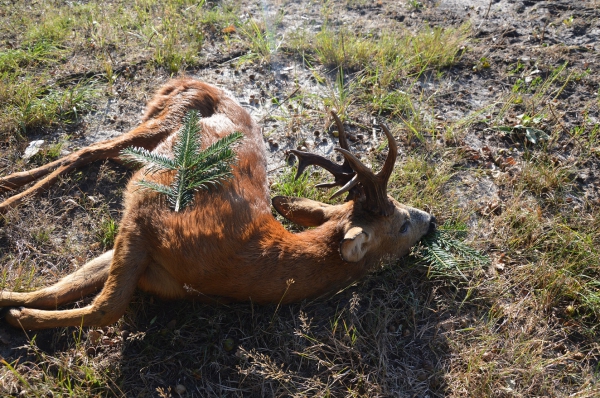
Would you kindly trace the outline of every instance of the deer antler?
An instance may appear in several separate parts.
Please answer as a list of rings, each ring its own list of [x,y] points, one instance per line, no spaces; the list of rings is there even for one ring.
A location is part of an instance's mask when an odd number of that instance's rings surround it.
[[[343,155],[356,174],[352,180],[355,184],[360,183],[365,192],[365,205],[366,209],[372,212],[387,216],[392,214],[394,206],[387,196],[387,184],[393,170],[397,156],[398,151],[396,142],[388,128],[383,124],[379,124],[388,139],[389,152],[383,167],[379,173],[375,174],[350,152],[343,148],[334,148]],[[344,190],[344,186],[340,191]]]
[[[342,187],[330,197],[334,198],[348,191],[350,198],[356,193],[351,190],[359,184],[364,192],[365,200],[365,208],[370,211],[385,216],[392,214],[394,207],[387,195],[387,184],[393,170],[398,153],[397,144],[387,126],[379,124],[388,139],[389,151],[383,167],[379,173],[375,174],[350,152],[343,125],[334,110],[331,113],[338,127],[340,148],[334,148],[346,158],[343,164],[339,165],[319,155],[301,151],[291,150],[299,159],[298,170],[295,178],[299,177],[308,165],[320,166],[330,172],[336,180],[332,183],[318,184],[317,187],[330,188],[336,186]]]
[[[334,176],[334,182],[318,184],[316,187],[321,188],[330,188],[336,186],[340,186],[344,187],[352,180],[355,175],[354,171],[346,159],[342,165],[337,164],[322,156],[307,152],[295,150],[290,150],[298,159],[298,167],[295,180],[303,173],[307,166],[312,165],[320,166],[329,172]],[[337,125],[339,134],[338,137],[340,147],[348,150],[349,148],[344,128],[342,122],[333,110],[331,113]],[[331,198],[337,197],[342,193],[348,191],[351,187],[343,191],[341,190],[335,193]]]

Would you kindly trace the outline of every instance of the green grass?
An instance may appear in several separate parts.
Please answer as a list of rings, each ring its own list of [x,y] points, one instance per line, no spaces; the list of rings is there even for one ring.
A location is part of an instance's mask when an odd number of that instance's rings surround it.
[[[197,4],[193,2],[189,2],[189,4],[182,4],[178,7],[171,3],[167,3],[163,11],[161,23],[157,29],[152,29],[155,36],[149,40],[155,42],[154,59],[157,64],[164,67],[172,74],[176,73],[187,66],[194,66],[198,61],[198,57],[204,41],[204,34],[190,22],[202,17],[204,2]],[[181,6],[188,6],[184,8]]]
[[[11,72],[13,73],[17,71],[21,68],[41,66],[57,62],[61,57],[62,51],[55,46],[51,42],[45,41],[39,41],[31,45],[27,45],[24,49],[5,50],[0,52],[0,73]]]
[[[406,31],[398,31],[386,30],[364,34],[347,29],[335,30],[325,23],[321,31],[314,35],[298,34],[291,39],[289,46],[298,52],[311,55],[316,62],[330,68],[343,68],[350,71],[356,71],[367,70],[371,76],[378,76],[378,83],[384,86],[389,86],[403,77],[408,73],[419,73],[428,69],[443,68],[453,64],[459,57],[469,28],[465,26],[458,29],[446,29],[425,27],[414,35]]]
[[[387,117],[400,118],[411,134],[422,140],[422,130],[432,130],[423,116],[423,108],[427,108],[429,99],[421,93],[415,96],[419,79],[425,76],[433,75],[438,79],[443,75],[442,71],[456,62],[462,54],[469,27],[465,25],[458,28],[431,28],[427,26],[415,34],[402,30],[383,30],[375,32],[359,33],[343,28],[336,30],[325,24],[319,33],[313,34],[298,30],[288,41],[287,48],[302,56],[309,65],[317,64],[325,66],[329,72],[335,72],[334,84],[329,84],[328,89],[329,95],[323,99],[327,109],[337,109],[339,114],[345,117],[347,109],[353,104],[360,106],[366,112]],[[319,80],[323,78],[315,73]]]
[[[269,63],[271,60],[272,54],[278,50],[280,44],[273,31],[268,28],[264,22],[260,23],[254,19],[250,19],[246,23],[240,24],[237,28],[243,40],[245,40],[249,45],[251,53],[245,58],[250,60],[254,59],[258,59],[262,62]]]
[[[103,219],[102,219],[98,233],[97,232],[98,239],[102,247],[106,249],[110,249],[113,247],[118,231],[118,223],[109,216]]]
[[[67,87],[45,86],[45,77],[35,76],[29,76],[22,78],[7,72],[0,77],[0,91],[2,91],[2,105],[0,111],[0,126],[5,134],[15,133],[26,134],[31,130],[47,127],[60,123],[67,123],[76,122],[80,116],[91,109],[93,99],[97,96],[98,91],[93,81],[83,82]]]
[[[85,80],[74,81],[70,84],[57,86],[55,76],[56,70],[66,69],[67,75],[74,66],[67,61],[75,56],[85,60],[85,70],[105,77],[110,87],[119,76],[115,72],[117,65],[114,58],[124,58],[128,64],[144,59],[150,60],[147,66],[163,69],[169,74],[174,75],[199,63],[204,42],[205,27],[218,31],[236,21],[235,8],[226,5],[212,8],[203,2],[185,1],[162,2],[149,0],[132,3],[120,1],[101,6],[97,3],[75,4],[67,8],[55,2],[43,2],[32,17],[21,9],[22,4],[16,3],[6,7],[0,34],[10,37],[11,48],[0,48],[0,129],[5,137],[15,134],[28,134],[29,131],[75,121],[81,114],[90,111],[97,91],[94,82]]]
[[[409,203],[413,206],[418,208],[431,207],[432,212],[439,215],[443,211],[456,208],[456,204],[453,198],[448,196],[443,189],[447,187],[454,173],[450,165],[446,164],[440,166],[433,161],[431,157],[418,152],[413,152],[405,159],[400,160],[395,172],[392,176],[388,188],[388,193],[399,201]]]
[[[326,172],[322,171],[317,168],[314,168],[315,172],[311,172],[312,166],[295,180],[296,168],[288,167],[279,175],[277,182],[271,185],[271,190],[274,196],[275,195],[298,197],[303,197],[315,200],[325,201],[327,197],[327,190],[315,188],[315,185],[319,183],[324,178],[326,179]]]

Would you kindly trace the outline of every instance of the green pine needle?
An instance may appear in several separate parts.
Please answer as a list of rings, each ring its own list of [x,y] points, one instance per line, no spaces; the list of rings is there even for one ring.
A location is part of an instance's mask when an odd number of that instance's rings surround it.
[[[177,166],[175,161],[162,155],[155,154],[143,148],[134,147],[130,147],[122,150],[120,153],[121,158],[126,162],[139,164],[147,167],[147,172],[152,173],[157,171],[176,170]]]
[[[490,261],[488,256],[466,245],[463,241],[466,236],[466,227],[458,225],[451,225],[446,223],[433,233],[427,236],[421,240],[421,244],[417,250],[417,254],[429,265],[428,274],[429,277],[441,277],[445,276],[458,277],[468,281],[463,271],[474,268],[481,267],[488,265]]]
[[[203,151],[201,151],[200,130],[199,122],[200,116],[197,111],[193,110],[186,114],[183,120],[183,125],[177,134],[177,140],[173,148],[173,158],[155,154],[145,149],[132,147],[124,149],[121,153],[121,158],[126,162],[139,164],[145,167],[148,173],[167,171],[176,171],[172,184],[168,186],[150,181],[142,180],[137,183],[142,187],[166,195],[174,211],[178,212],[182,210],[193,201],[194,193],[200,189],[207,189],[221,185],[226,180],[232,178],[231,166],[235,161],[235,152],[230,148],[234,143],[242,138],[242,133],[235,132],[215,142]]]

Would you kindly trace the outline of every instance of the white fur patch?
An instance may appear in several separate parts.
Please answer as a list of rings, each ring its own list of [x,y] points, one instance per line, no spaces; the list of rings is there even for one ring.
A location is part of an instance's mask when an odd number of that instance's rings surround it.
[[[233,123],[226,114],[216,113],[209,117],[201,119],[201,124],[207,128],[213,131],[220,137],[223,133],[229,133],[235,131],[236,127],[234,123]]]

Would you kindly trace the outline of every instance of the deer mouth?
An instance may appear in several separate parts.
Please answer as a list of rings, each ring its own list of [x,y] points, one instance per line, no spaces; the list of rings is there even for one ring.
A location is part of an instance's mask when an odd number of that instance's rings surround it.
[[[426,235],[429,235],[433,233],[437,230],[437,221],[435,217],[436,216],[431,216],[429,227],[427,232]]]

